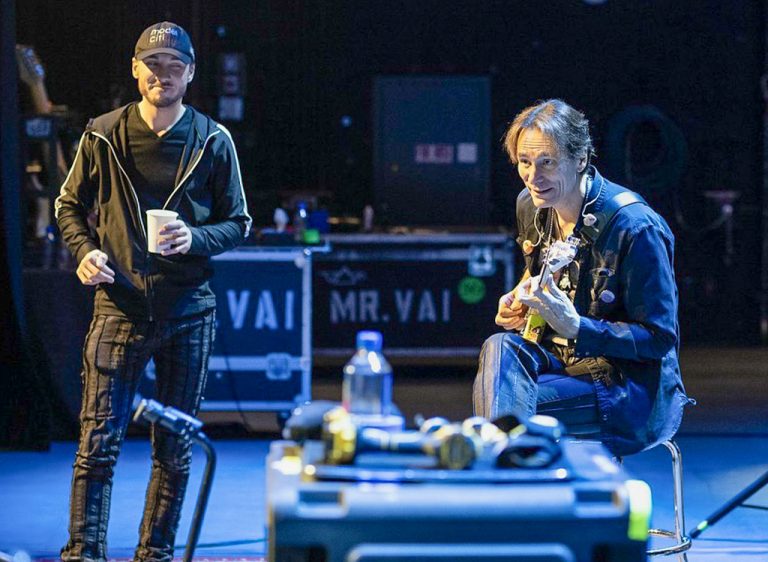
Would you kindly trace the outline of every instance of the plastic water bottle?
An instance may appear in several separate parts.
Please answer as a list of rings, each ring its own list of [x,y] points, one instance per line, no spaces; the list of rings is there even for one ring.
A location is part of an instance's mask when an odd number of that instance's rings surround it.
[[[345,366],[342,391],[342,404],[353,416],[357,424],[369,427],[373,426],[390,429],[401,429],[403,425],[403,418],[397,414],[392,404],[392,369],[382,352],[383,337],[381,333],[376,331],[362,331],[357,333],[356,344],[357,350]]]

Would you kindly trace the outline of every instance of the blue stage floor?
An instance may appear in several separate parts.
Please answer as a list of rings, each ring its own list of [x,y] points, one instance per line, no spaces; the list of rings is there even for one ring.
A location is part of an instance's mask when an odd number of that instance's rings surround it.
[[[57,442],[48,453],[0,452],[0,551],[11,552],[24,549],[35,558],[55,558],[66,537],[69,483],[75,442]],[[221,440],[215,442],[219,463],[196,558],[257,559],[265,553],[264,463],[270,442],[265,439]],[[683,435],[678,438],[684,461],[687,528],[691,527],[768,469],[768,436],[719,436]],[[120,558],[132,557],[149,469],[149,443],[142,439],[133,439],[126,442],[116,470],[109,538],[109,556]],[[694,541],[689,557],[692,562],[734,561],[755,562],[768,560],[768,511],[739,508]],[[658,449],[626,459],[625,466],[630,473],[648,482],[654,491],[654,527],[672,528],[670,461],[665,449]],[[204,455],[196,448],[191,480],[179,535],[179,544],[185,540],[204,463]],[[755,495],[750,503],[768,505],[768,488]],[[177,556],[183,555],[183,547],[178,547]]]

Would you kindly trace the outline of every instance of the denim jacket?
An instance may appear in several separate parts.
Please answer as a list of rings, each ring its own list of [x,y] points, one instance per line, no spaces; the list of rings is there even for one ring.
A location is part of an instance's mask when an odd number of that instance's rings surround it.
[[[627,205],[619,209],[606,225],[600,223],[606,202],[626,189],[603,178],[595,169],[590,168],[593,179],[585,200],[590,203],[583,213],[597,216],[601,233],[593,240],[586,236],[583,215],[573,231],[582,241],[576,259],[579,265],[579,277],[573,304],[581,317],[573,355],[578,358],[605,357],[615,368],[611,376],[602,371],[593,373],[601,424],[601,439],[614,454],[625,455],[651,447],[673,436],[681,423],[683,407],[690,402],[685,393],[678,361],[679,331],[677,316],[678,296],[673,267],[674,237],[666,222],[644,202]],[[518,243],[529,240],[535,243],[546,221],[547,208],[537,214],[529,194],[525,189],[517,200]],[[527,269],[535,276],[539,267],[538,247],[525,258]]]

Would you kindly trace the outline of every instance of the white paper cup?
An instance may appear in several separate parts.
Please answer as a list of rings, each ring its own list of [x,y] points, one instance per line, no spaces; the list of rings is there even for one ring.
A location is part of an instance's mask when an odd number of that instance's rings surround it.
[[[178,212],[161,209],[153,209],[146,211],[147,219],[147,228],[148,248],[149,252],[156,253],[160,253],[158,246],[158,236],[160,228],[166,224],[177,219]]]

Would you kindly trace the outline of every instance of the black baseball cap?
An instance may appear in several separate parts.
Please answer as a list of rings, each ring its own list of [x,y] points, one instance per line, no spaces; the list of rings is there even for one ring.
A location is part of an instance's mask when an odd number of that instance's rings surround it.
[[[143,31],[136,44],[134,57],[139,61],[153,54],[164,53],[173,55],[182,60],[186,65],[195,62],[195,54],[189,34],[180,26],[172,22],[164,21],[150,26]]]

